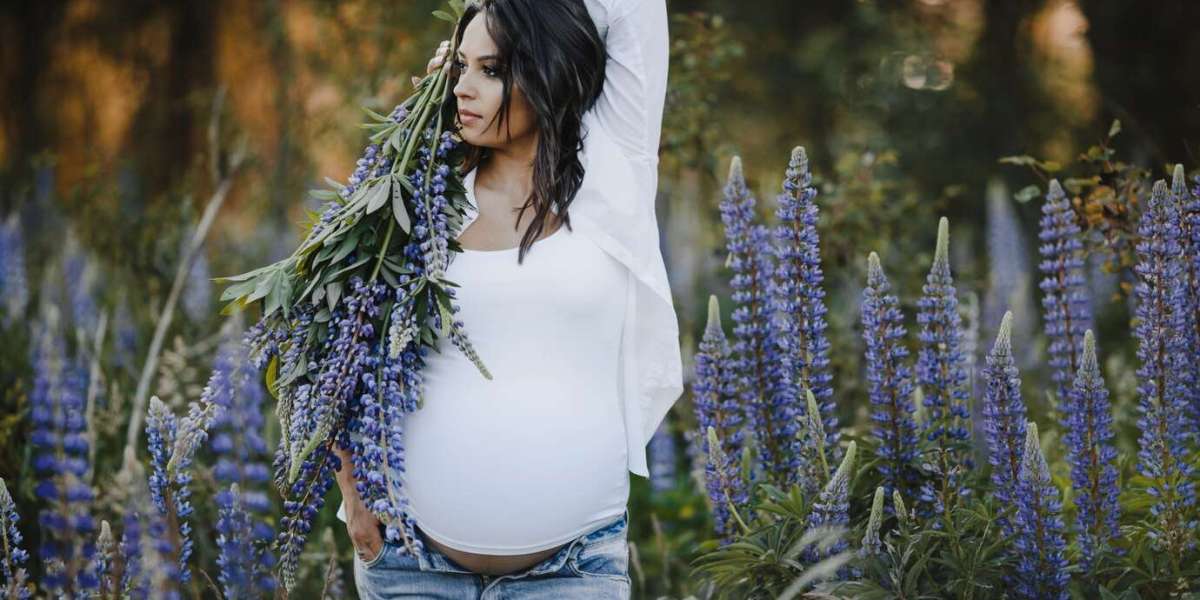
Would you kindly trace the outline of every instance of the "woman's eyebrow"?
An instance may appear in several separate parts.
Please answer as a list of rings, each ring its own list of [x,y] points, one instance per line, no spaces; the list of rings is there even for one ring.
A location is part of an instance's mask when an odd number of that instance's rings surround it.
[[[477,60],[481,61],[500,58],[499,55],[491,54],[493,55],[488,55],[480,56]],[[466,58],[466,55],[460,50],[456,50],[456,53],[459,57]]]

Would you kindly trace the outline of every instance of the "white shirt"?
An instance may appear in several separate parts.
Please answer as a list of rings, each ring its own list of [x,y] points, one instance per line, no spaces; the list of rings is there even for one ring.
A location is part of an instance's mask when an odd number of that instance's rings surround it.
[[[627,269],[632,284],[626,287],[618,382],[625,429],[628,471],[649,478],[645,446],[683,390],[678,323],[661,250],[655,203],[657,184],[658,149],[666,89],[669,49],[665,0],[583,0],[604,39],[608,56],[605,85],[597,102],[583,117],[583,148],[579,155],[586,174],[569,210],[574,232],[585,236]],[[464,230],[475,217],[469,213],[464,220]],[[464,320],[470,338],[474,325]]]
[[[405,472],[399,477],[409,501],[408,512],[427,536],[462,551],[490,555],[526,554],[559,546],[624,514],[628,499],[627,448],[618,374],[626,292],[631,280],[628,270],[585,236],[563,227],[532,245],[523,264],[517,264],[517,248],[492,251],[467,250],[454,256],[445,276],[458,284],[456,302],[474,348],[493,377],[489,380],[443,336],[427,354],[422,372],[425,405],[404,420]],[[474,184],[474,170],[465,179],[469,200]]]

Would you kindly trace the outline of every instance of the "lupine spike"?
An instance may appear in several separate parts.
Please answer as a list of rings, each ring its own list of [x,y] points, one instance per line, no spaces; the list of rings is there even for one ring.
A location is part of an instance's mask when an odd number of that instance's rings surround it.
[[[915,463],[917,452],[916,426],[913,420],[912,385],[912,374],[906,360],[908,353],[902,342],[906,334],[898,300],[890,291],[891,286],[883,271],[877,253],[871,252],[868,258],[868,276],[861,303],[861,318],[866,349],[864,368],[872,410],[872,433],[877,442],[876,453],[880,460],[876,464],[887,492],[893,489],[910,490],[917,482]]]
[[[824,446],[827,439],[825,428],[815,397],[811,389],[805,388],[806,402],[806,421],[805,434],[807,442],[804,446],[804,463],[808,480],[820,488],[824,488],[830,477],[830,471],[827,460],[827,453]]]
[[[4,551],[0,559],[0,586],[0,590],[7,599],[26,600],[33,596],[29,585],[28,574],[24,566],[30,556],[22,547],[22,535],[17,524],[20,518],[13,499],[7,487],[4,479],[0,477],[0,543],[0,550]]]
[[[0,224],[0,299],[0,307],[3,325],[8,328],[24,314],[29,300],[29,292],[27,280],[25,251],[21,224],[18,213],[14,213],[4,222]]]
[[[701,434],[701,449],[705,456],[705,484],[708,501],[712,508],[716,534],[726,540],[731,540],[736,532],[734,518],[728,503],[739,508],[748,507],[749,502],[745,483],[740,475],[739,462],[743,445],[742,413],[738,404],[735,376],[729,355],[730,349],[721,323],[719,303],[716,296],[710,295],[708,305],[708,319],[695,360],[695,379],[693,385],[694,407]],[[717,438],[722,447],[714,449],[709,443]],[[707,431],[714,428],[714,437],[708,437]]]
[[[777,199],[775,238],[778,258],[772,287],[776,305],[782,318],[780,336],[785,346],[785,357],[790,379],[796,389],[810,389],[816,397],[826,436],[822,446],[828,454],[826,461],[835,461],[840,437],[832,386],[829,352],[830,344],[825,332],[827,328],[818,226],[819,209],[814,200],[818,192],[813,184],[806,151],[801,145],[792,149],[783,184],[783,190]],[[809,493],[816,494],[822,488],[818,482],[801,482]],[[813,452],[811,448],[795,448],[791,455],[798,458]],[[794,472],[803,466],[794,459],[791,465]],[[793,447],[803,442],[792,440]]]
[[[875,491],[865,533],[859,553],[861,557],[865,557],[877,554],[881,551],[881,537],[880,533],[884,507],[885,491],[884,486],[878,486]]]
[[[1194,433],[1190,403],[1196,357],[1188,355],[1192,316],[1188,310],[1177,205],[1168,195],[1166,182],[1160,179],[1154,183],[1149,204],[1139,221],[1138,232],[1135,296],[1137,300],[1135,334],[1138,341],[1137,355],[1140,365],[1137,371],[1140,402],[1139,472],[1151,481],[1148,492],[1155,500],[1151,512],[1156,528],[1156,544],[1171,555],[1180,556],[1195,525],[1186,515],[1197,503],[1192,475],[1195,468],[1189,460],[1189,439]]]
[[[1200,362],[1200,174],[1195,177],[1195,188],[1189,193],[1187,189],[1185,175],[1182,165],[1175,165],[1174,178],[1178,183],[1172,186],[1179,190],[1179,204],[1181,208],[1181,245],[1183,249],[1187,285],[1186,302],[1192,326],[1189,352],[1195,362]],[[1193,422],[1200,426],[1200,381],[1193,381],[1191,406]]]
[[[1104,382],[1099,369],[1093,332],[1089,329],[1085,332],[1082,358],[1064,407],[1066,431],[1064,440],[1067,447],[1077,511],[1076,525],[1082,564],[1085,571],[1089,571],[1098,555],[1107,551],[1112,541],[1119,536],[1119,513],[1116,460],[1117,453],[1111,442],[1113,436],[1111,408]]]
[[[710,425],[706,431],[707,448],[706,479],[712,495],[714,513],[727,512],[731,521],[744,525],[738,514],[738,501],[733,494],[743,486],[737,481],[741,475],[730,467],[735,464],[725,453],[714,427]],[[721,536],[721,545],[731,544],[736,535],[731,524],[725,524],[729,530],[718,532]]]
[[[720,208],[733,275],[731,280],[732,296],[735,306],[732,315],[734,323],[733,363],[738,376],[739,392],[757,441],[765,476],[775,484],[789,485],[794,477],[792,446],[796,432],[794,391],[788,378],[789,369],[780,330],[774,317],[776,308],[771,286],[774,261],[769,231],[765,226],[754,223],[756,198],[746,184],[739,159],[735,157],[730,168],[730,176],[724,188]]]
[[[919,348],[916,369],[917,379],[927,417],[922,428],[924,440],[930,445],[932,456],[924,461],[932,476],[923,485],[919,498],[926,511],[948,517],[950,510],[969,489],[959,484],[962,471],[973,466],[969,454],[971,417],[968,404],[971,392],[969,375],[971,350],[965,348],[958,300],[949,262],[949,225],[947,217],[940,217],[934,259],[918,302]]]
[[[892,495],[893,507],[899,521],[902,525],[907,526],[911,518],[910,514],[908,511],[902,495],[898,490],[894,490]]]
[[[1019,373],[1014,361],[1011,347],[1012,315],[1011,311],[1005,313],[993,347],[987,358],[985,373],[987,387],[984,402],[984,412],[994,495],[1000,507],[1012,507],[1015,491],[1019,479],[1026,428],[1026,408],[1021,395]],[[1011,523],[1008,514],[1003,514],[998,519],[1001,528],[1006,534],[1011,532]]]
[[[856,456],[856,443],[851,441],[837,470],[814,503],[808,518],[808,524],[810,528],[825,526],[847,526],[849,522],[849,486],[853,473]],[[805,550],[805,559],[811,564],[844,551],[849,546],[843,537],[833,544],[823,552],[811,547]],[[838,579],[845,579],[855,576],[854,570],[847,568],[838,570]]]
[[[1017,560],[1015,593],[1017,597],[1032,600],[1067,600],[1067,584],[1070,578],[1065,552],[1066,545],[1059,493],[1053,482],[1039,442],[1037,424],[1030,421],[1027,426],[1020,477],[1018,484],[1017,509],[1014,519],[1015,527],[1014,550]]]
[[[97,593],[103,598],[116,591],[116,583],[112,579],[112,575],[115,541],[109,522],[101,519],[101,526],[96,545],[97,549],[94,569],[99,582]]]
[[[1049,342],[1048,355],[1058,404],[1065,402],[1079,362],[1084,331],[1093,327],[1090,304],[1084,271],[1083,243],[1080,229],[1069,199],[1057,179],[1052,179],[1042,207],[1039,237],[1041,241],[1039,269],[1043,276],[1039,285],[1044,295],[1042,301],[1045,329]]]
[[[57,330],[57,314],[51,306],[46,322],[36,324],[34,336],[33,365],[34,373],[30,398],[32,429],[30,440],[34,456],[33,465],[37,480],[35,494],[43,508],[37,516],[43,539],[38,552],[46,569],[41,583],[51,596],[79,596],[92,593],[99,583],[94,572],[95,526],[90,511],[94,493],[87,481],[90,463],[85,404],[87,378],[85,366],[75,357],[67,356]]]

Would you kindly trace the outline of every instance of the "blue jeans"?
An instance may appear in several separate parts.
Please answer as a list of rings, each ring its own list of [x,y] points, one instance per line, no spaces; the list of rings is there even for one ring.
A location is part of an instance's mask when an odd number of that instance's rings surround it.
[[[455,600],[596,599],[629,600],[631,593],[631,581],[628,571],[628,508],[623,515],[597,530],[576,538],[550,557],[526,570],[504,575],[483,575],[463,568],[431,545],[422,531],[416,530],[424,546],[415,557],[401,544],[386,543],[376,557],[365,563],[355,554],[355,582],[361,599],[420,598]]]

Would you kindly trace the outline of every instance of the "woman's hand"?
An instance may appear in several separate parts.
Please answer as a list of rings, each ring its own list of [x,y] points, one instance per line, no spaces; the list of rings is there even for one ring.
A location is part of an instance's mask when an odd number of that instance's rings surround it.
[[[427,71],[426,75],[432,74],[435,70],[441,66],[449,66],[450,62],[445,60],[449,47],[449,40],[443,40],[436,51],[434,56],[427,64]],[[414,86],[417,86],[422,79],[417,76],[413,76],[412,81]]]
[[[368,562],[379,556],[384,544],[379,528],[380,521],[368,510],[358,493],[354,479],[350,452],[334,445],[334,453],[340,458],[341,466],[335,477],[342,493],[346,516],[347,530],[356,553],[363,562]]]

